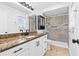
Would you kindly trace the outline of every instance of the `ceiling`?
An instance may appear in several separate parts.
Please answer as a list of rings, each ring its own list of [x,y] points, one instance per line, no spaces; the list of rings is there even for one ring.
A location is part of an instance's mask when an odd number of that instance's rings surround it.
[[[26,4],[28,4],[34,8],[34,11],[41,11],[45,9],[56,5],[63,4],[67,4],[69,2],[26,2]]]
[[[67,15],[68,13],[68,7],[64,7],[62,8],[56,9],[49,11],[45,12],[44,15],[49,16],[62,15]]]

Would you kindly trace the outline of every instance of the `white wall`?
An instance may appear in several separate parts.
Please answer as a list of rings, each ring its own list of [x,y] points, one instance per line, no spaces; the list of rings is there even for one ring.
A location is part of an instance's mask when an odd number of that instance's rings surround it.
[[[16,21],[17,17],[17,16],[21,16],[26,18],[26,21],[25,19],[26,22],[26,26],[28,30],[29,25],[27,24],[29,23],[28,20],[28,16],[26,15],[27,14],[14,8],[8,6],[1,3],[0,4],[0,34],[5,32],[5,31],[9,33],[19,32],[18,28],[15,21]]]

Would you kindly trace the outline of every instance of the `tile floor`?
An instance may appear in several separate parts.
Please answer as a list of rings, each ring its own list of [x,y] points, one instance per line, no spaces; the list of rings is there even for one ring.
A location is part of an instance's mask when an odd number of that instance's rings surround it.
[[[50,47],[52,48],[48,49],[44,56],[69,56],[69,52],[68,48],[64,48],[52,45]]]

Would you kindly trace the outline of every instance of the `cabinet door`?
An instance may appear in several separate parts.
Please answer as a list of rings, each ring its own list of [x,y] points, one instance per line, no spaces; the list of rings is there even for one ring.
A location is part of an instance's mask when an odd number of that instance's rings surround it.
[[[36,43],[37,45],[37,39],[33,40],[29,42],[30,44],[29,48],[30,46],[30,56],[36,56],[37,54],[37,48]]]
[[[43,48],[42,55],[44,55],[47,50],[47,35],[44,35],[43,42]]]
[[[44,55],[45,51],[46,53],[47,45],[46,41],[47,39],[47,35],[45,35],[43,36],[38,38],[39,44],[37,47],[37,55],[40,56]]]
[[[42,56],[43,48],[43,37],[39,37],[38,40],[37,45],[38,43],[37,48],[37,54],[38,56]]]

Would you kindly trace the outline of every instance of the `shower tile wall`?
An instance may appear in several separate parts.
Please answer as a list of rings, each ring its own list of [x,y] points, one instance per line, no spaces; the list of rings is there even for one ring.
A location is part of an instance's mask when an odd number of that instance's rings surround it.
[[[36,31],[35,25],[36,27],[35,22],[35,15],[33,15],[29,17],[29,20],[30,32],[32,32]]]
[[[68,15],[65,15],[61,16],[56,16],[48,17],[47,15],[46,20],[46,30],[48,33],[48,39],[55,40],[55,41],[68,42]]]

